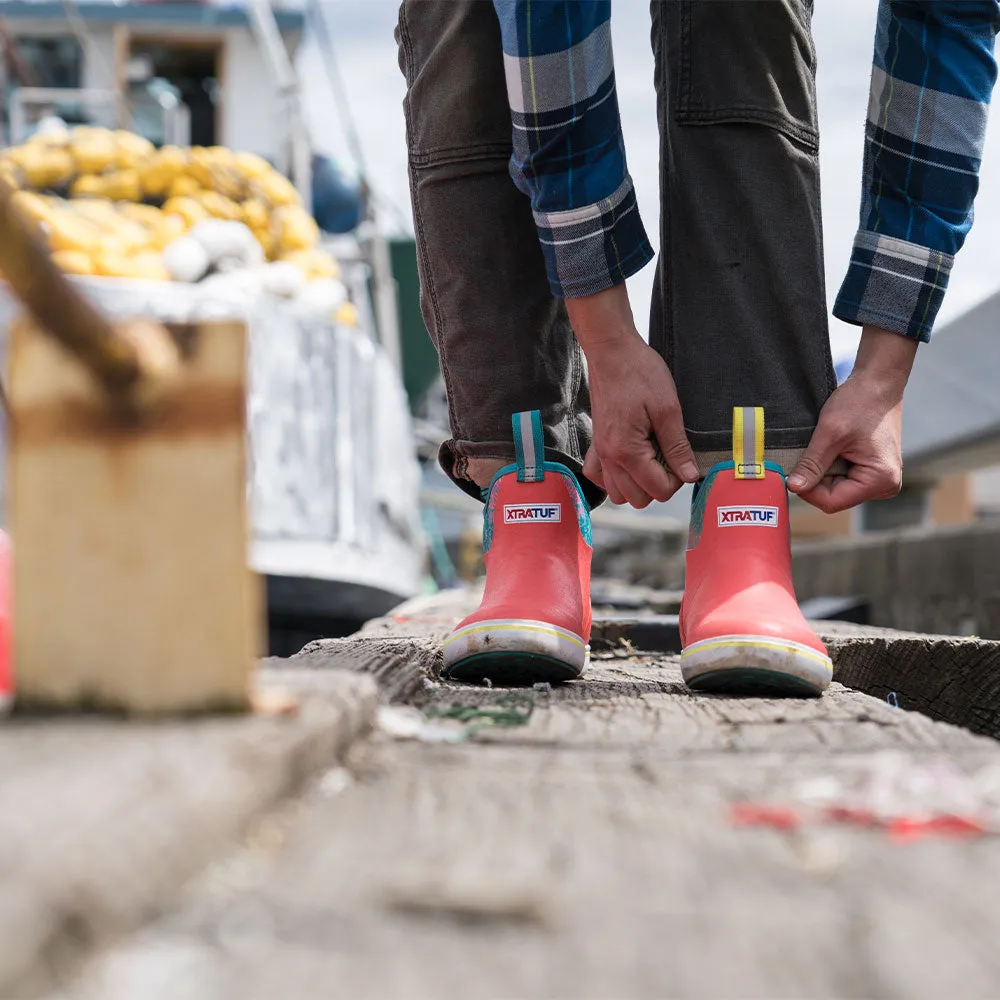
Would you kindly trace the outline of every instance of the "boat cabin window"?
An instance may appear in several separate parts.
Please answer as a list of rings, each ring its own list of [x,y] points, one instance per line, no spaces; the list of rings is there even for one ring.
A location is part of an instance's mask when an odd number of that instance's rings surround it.
[[[216,44],[168,43],[135,39],[131,47],[132,61],[141,61],[150,77],[166,81],[173,86],[190,113],[190,141],[191,145],[216,146],[219,128],[218,113],[220,47]]]
[[[80,43],[73,35],[58,37],[18,37],[14,42],[25,68],[31,77],[30,81],[20,81],[37,87],[54,88],[77,88],[82,86],[83,54]]]

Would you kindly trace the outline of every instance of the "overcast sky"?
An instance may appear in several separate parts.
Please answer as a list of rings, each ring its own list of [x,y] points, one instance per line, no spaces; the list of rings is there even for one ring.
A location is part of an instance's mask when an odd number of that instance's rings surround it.
[[[819,58],[818,80],[827,290],[831,304],[846,266],[857,221],[864,122],[877,0],[815,0],[814,32]],[[324,0],[343,77],[365,150],[369,172],[378,191],[408,214],[404,125],[401,104],[405,88],[398,68],[393,32],[398,4],[395,0]],[[613,8],[612,26],[619,97],[629,162],[647,232],[655,242],[657,231],[657,145],[648,10],[643,0],[617,0]],[[1000,122],[989,130],[974,228],[955,266],[939,323],[951,319],[997,289],[993,235],[1000,230]],[[309,113],[316,143],[324,151],[337,155],[347,153],[343,134],[317,54],[307,44],[300,63],[309,100]],[[646,316],[654,268],[651,263],[630,283],[636,319]],[[831,317],[831,337],[836,358],[853,353],[858,332]]]

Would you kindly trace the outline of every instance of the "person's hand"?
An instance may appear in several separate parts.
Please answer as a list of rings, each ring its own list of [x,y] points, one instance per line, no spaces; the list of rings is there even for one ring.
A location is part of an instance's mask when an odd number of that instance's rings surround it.
[[[888,331],[866,326],[852,373],[830,397],[823,408],[809,445],[788,479],[788,490],[827,513],[843,511],[869,500],[890,498],[898,494],[902,481],[901,433],[903,393],[917,348],[917,342]],[[828,471],[838,457],[850,463],[846,475],[829,475]]]
[[[624,284],[593,296],[565,300],[570,320],[588,361],[594,432],[593,444],[584,462],[584,475],[604,488],[614,504],[629,503],[638,508],[646,507],[652,500],[666,501],[685,483],[698,479],[698,469],[684,429],[680,406],[672,376],[662,358],[644,342],[636,330]]]

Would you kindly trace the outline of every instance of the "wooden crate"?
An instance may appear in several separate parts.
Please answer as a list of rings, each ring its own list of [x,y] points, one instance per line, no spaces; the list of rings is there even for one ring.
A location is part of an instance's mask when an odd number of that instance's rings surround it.
[[[11,415],[9,462],[10,518],[14,544],[14,655],[18,707],[64,710],[94,709],[149,714],[244,709],[248,704],[252,668],[263,638],[262,595],[247,560],[246,446],[246,331],[243,323],[203,323],[173,331],[186,357],[181,373],[142,417],[126,421],[110,412],[106,395],[74,358],[40,332],[31,320],[21,319],[12,328],[7,381]]]

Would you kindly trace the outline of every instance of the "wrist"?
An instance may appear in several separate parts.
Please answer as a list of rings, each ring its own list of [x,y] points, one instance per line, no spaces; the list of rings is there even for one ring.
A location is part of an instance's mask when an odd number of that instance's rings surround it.
[[[585,354],[589,357],[617,349],[635,338],[641,339],[636,329],[625,284],[621,283],[591,296],[565,299],[565,305],[572,328]]]
[[[863,331],[851,377],[856,377],[875,384],[885,392],[901,396],[909,377],[919,344],[914,339],[866,324]]]

